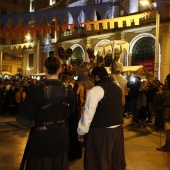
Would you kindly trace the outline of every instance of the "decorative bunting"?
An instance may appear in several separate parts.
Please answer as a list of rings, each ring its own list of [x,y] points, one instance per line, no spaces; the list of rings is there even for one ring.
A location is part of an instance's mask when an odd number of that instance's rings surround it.
[[[102,24],[103,28],[104,29],[108,29],[108,22],[110,25],[110,29],[114,29],[115,27],[115,23],[118,23],[118,27],[121,28],[123,27],[123,23],[125,20],[126,24],[126,27],[131,26],[131,21],[133,20],[135,25],[139,25],[141,23],[139,22],[141,18],[145,18],[150,15],[151,12],[146,12],[144,13],[127,16],[120,17],[109,19],[105,19],[96,21],[92,21],[80,23],[78,23],[81,27],[81,25],[85,26],[87,32],[88,31],[92,30],[92,26],[94,29],[95,30],[99,30],[99,24]],[[22,32],[25,37],[28,33],[28,30],[33,38],[35,34],[36,31],[39,35],[42,35],[43,34],[43,30],[46,30],[48,34],[50,33],[51,29],[51,27],[52,26],[36,26],[34,27],[24,27],[6,28],[1,28],[0,30],[2,38],[3,37],[5,37],[5,33],[8,33],[11,37],[13,32],[16,32],[16,36],[19,36]],[[52,27],[55,27],[55,30],[58,31],[66,32],[67,28],[70,28],[70,31],[73,31],[77,23],[73,23],[75,24],[60,24],[53,26]],[[4,17],[6,20],[9,16],[8,15],[5,17],[1,16],[0,21],[2,23],[4,23]],[[30,17],[31,15],[26,15],[28,18],[28,16]],[[35,13],[34,15],[31,16],[34,17],[35,17]],[[37,17],[36,19],[40,18],[41,17]],[[21,21],[22,21],[21,17],[20,20]],[[66,8],[65,11],[67,11]],[[16,16],[15,20],[17,18]],[[12,21],[12,16],[11,19]],[[61,29],[58,28],[60,27]]]

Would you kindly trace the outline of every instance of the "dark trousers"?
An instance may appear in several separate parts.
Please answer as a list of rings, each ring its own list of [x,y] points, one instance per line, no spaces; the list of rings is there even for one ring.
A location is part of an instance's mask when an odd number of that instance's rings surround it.
[[[124,141],[123,130],[122,126],[119,126],[115,128],[90,128],[90,129],[86,137],[85,155],[84,158],[84,170],[125,170],[126,164],[125,160],[124,147]]]

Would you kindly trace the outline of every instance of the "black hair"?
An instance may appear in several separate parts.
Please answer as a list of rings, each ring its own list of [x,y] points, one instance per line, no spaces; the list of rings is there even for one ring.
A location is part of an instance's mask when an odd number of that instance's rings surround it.
[[[60,80],[63,82],[70,82],[70,76],[68,75],[64,75],[64,74],[60,76]]]
[[[96,75],[101,79],[108,77],[108,73],[106,69],[102,66],[97,66],[92,70],[91,74],[94,76],[96,76]]]
[[[45,62],[45,68],[47,69],[47,73],[50,74],[56,74],[56,73],[59,69],[61,65],[61,61],[60,58],[53,56],[51,56],[47,58]]]
[[[169,73],[166,77],[168,84],[169,87],[170,85],[170,75]]]

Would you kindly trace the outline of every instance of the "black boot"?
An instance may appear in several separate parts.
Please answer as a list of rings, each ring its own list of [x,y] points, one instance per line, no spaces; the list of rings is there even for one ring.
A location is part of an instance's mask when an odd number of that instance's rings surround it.
[[[165,145],[159,148],[156,149],[159,151],[166,152],[170,152],[170,141],[167,141],[166,139]]]

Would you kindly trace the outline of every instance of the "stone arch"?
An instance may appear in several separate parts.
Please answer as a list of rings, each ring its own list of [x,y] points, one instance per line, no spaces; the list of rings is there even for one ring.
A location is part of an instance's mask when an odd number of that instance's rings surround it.
[[[72,54],[70,58],[69,59],[68,63],[78,65],[85,61],[85,52],[82,46],[78,44],[75,44],[70,47],[72,50]]]
[[[111,43],[111,41],[107,39],[104,39],[100,41],[96,44],[94,50],[95,48],[95,52],[94,52],[96,57],[95,62],[98,63],[102,63],[107,64],[104,62],[109,62],[109,57],[108,60],[106,59],[105,58],[105,57],[110,49],[112,53],[112,49],[111,45],[109,49],[109,46],[107,52],[105,48],[98,48],[98,46],[99,46],[103,43],[109,43],[107,44]],[[107,61],[103,61],[106,60],[107,60]]]
[[[134,37],[130,43],[130,46],[128,60],[128,65],[145,65],[146,68],[150,71],[154,73],[156,70],[154,69],[158,69],[158,75],[157,75],[160,80],[160,64],[161,58],[160,51],[160,43],[159,46],[159,52],[158,57],[159,58],[155,59],[155,42],[156,37],[151,34],[147,33],[142,33],[144,34],[139,34],[138,36]],[[159,63],[158,64],[156,67],[155,64],[155,60]],[[135,56],[139,57],[135,59],[134,58]]]

